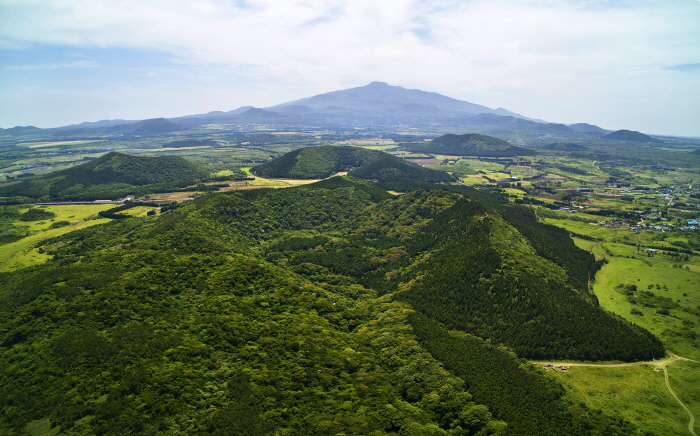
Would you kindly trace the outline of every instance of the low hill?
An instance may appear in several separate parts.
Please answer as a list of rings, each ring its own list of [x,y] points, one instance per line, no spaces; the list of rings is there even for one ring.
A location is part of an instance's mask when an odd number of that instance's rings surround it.
[[[446,173],[425,168],[384,152],[372,150],[351,146],[321,146],[299,149],[286,154],[272,161],[255,167],[251,169],[252,173],[261,177],[280,178],[314,179],[325,178],[337,173],[349,171],[349,175],[365,179],[382,179],[399,178],[435,182],[447,182],[453,180],[452,176]]]
[[[413,144],[405,147],[408,151],[459,156],[480,156],[497,157],[514,156],[533,155],[537,153],[527,148],[514,146],[507,142],[490,136],[478,134],[466,134],[462,135],[446,134],[431,141],[423,144]]]
[[[379,158],[349,172],[348,175],[359,178],[366,179],[386,180],[387,179],[406,179],[437,183],[442,182],[451,182],[455,180],[451,175],[445,172],[425,168],[419,165],[389,154],[383,153]]]
[[[285,154],[278,158],[266,163],[252,168],[250,172],[261,177],[272,178],[318,179],[328,177],[339,172],[349,171],[379,158],[382,152],[351,146],[322,146],[298,149]]]
[[[23,197],[35,200],[85,200],[118,198],[133,192],[136,187],[142,187],[141,191],[146,191],[150,188],[157,189],[169,186],[184,186],[199,181],[208,176],[208,171],[198,165],[179,157],[170,156],[158,157],[137,157],[115,152],[111,152],[99,158],[77,166],[20,183],[0,188],[0,197]]]
[[[606,139],[628,141],[650,143],[663,143],[663,141],[657,139],[639,132],[638,131],[622,130],[618,130],[602,137],[602,138]]]
[[[577,132],[582,133],[592,133],[603,134],[607,132],[606,130],[601,128],[597,126],[586,123],[577,123],[567,126],[571,129]]]
[[[0,128],[0,135],[13,135],[18,136],[23,135],[34,134],[42,131],[43,129],[38,128],[33,126],[15,126],[15,127],[4,129]]]

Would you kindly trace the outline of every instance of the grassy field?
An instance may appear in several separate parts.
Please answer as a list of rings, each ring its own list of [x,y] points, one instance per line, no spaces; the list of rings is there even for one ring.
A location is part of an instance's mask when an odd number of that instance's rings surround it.
[[[604,258],[608,261],[597,274],[592,289],[598,298],[602,307],[651,331],[661,339],[668,350],[689,359],[700,360],[700,316],[683,311],[682,307],[698,307],[700,303],[700,261],[697,256],[692,256],[689,261],[679,262],[668,256],[658,253],[651,257],[644,251],[638,252],[636,243],[646,246],[665,245],[683,238],[676,235],[667,237],[659,232],[643,232],[636,234],[625,228],[613,229],[572,220],[547,218],[546,222],[595,239],[591,240],[574,238],[574,242],[581,248],[592,252],[599,258]],[[563,383],[572,401],[618,414],[633,422],[649,435],[688,435],[688,415],[666,388],[663,371],[653,371],[654,365],[611,368],[572,367],[566,372],[549,374]],[[671,387],[696,417],[700,419],[700,364],[688,361],[675,361],[667,367]],[[679,305],[665,314],[659,312],[659,307],[650,307],[640,303],[634,304],[616,287],[621,284],[637,286],[637,290],[648,292],[657,297],[664,297]]]
[[[581,367],[572,367],[566,372],[548,372],[549,376],[561,382],[567,390],[567,395],[574,404],[584,403],[591,408],[601,409],[610,413],[619,415],[634,423],[648,435],[688,435],[688,415],[672,396],[665,384],[663,371],[654,371],[654,365],[640,365],[636,366],[609,368]],[[674,391],[696,416],[700,413],[700,394],[697,388],[700,384],[700,363],[675,361],[668,366],[671,385]]]
[[[79,140],[75,141],[66,141],[48,142],[26,143],[18,143],[17,145],[21,146],[25,146],[31,148],[41,148],[53,146],[64,145],[80,145],[99,142],[103,142],[106,140]]]
[[[30,235],[22,239],[8,244],[0,245],[0,271],[7,271],[25,267],[44,262],[48,259],[48,255],[39,253],[34,247],[37,242],[47,238],[57,236],[79,229],[110,221],[106,219],[91,219],[86,221],[85,219],[96,216],[98,212],[112,208],[114,205],[62,205],[60,206],[44,206],[45,210],[55,213],[56,217],[51,220],[42,221],[17,223],[17,225],[29,226]],[[51,224],[59,221],[68,221],[71,225],[55,228],[50,228]]]

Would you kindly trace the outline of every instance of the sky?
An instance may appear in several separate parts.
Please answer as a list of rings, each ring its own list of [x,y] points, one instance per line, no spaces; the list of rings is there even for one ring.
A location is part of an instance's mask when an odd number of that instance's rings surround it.
[[[609,129],[630,129],[655,134],[700,136],[700,0],[187,0],[0,0],[0,128],[29,125],[45,128],[106,119],[134,120],[232,110],[245,105],[264,107],[332,91],[366,85],[373,81],[433,92],[493,108],[502,107],[532,118],[562,123],[588,122]]]

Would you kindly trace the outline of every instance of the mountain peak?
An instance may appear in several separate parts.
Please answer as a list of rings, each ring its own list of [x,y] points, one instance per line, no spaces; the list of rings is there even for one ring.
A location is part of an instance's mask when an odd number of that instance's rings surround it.
[[[387,83],[385,82],[376,81],[374,81],[365,86],[370,87],[387,87],[391,86]]]

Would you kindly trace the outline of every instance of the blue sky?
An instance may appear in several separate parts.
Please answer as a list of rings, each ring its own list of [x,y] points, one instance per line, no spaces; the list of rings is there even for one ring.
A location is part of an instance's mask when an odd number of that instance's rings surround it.
[[[430,91],[494,108],[501,107],[535,118],[564,123],[587,122],[611,129],[631,129],[650,133],[700,136],[700,0],[433,0],[340,1],[174,0],[0,0],[0,128],[22,125],[52,127],[102,119],[139,119],[231,110],[244,105],[262,107],[376,81]]]

